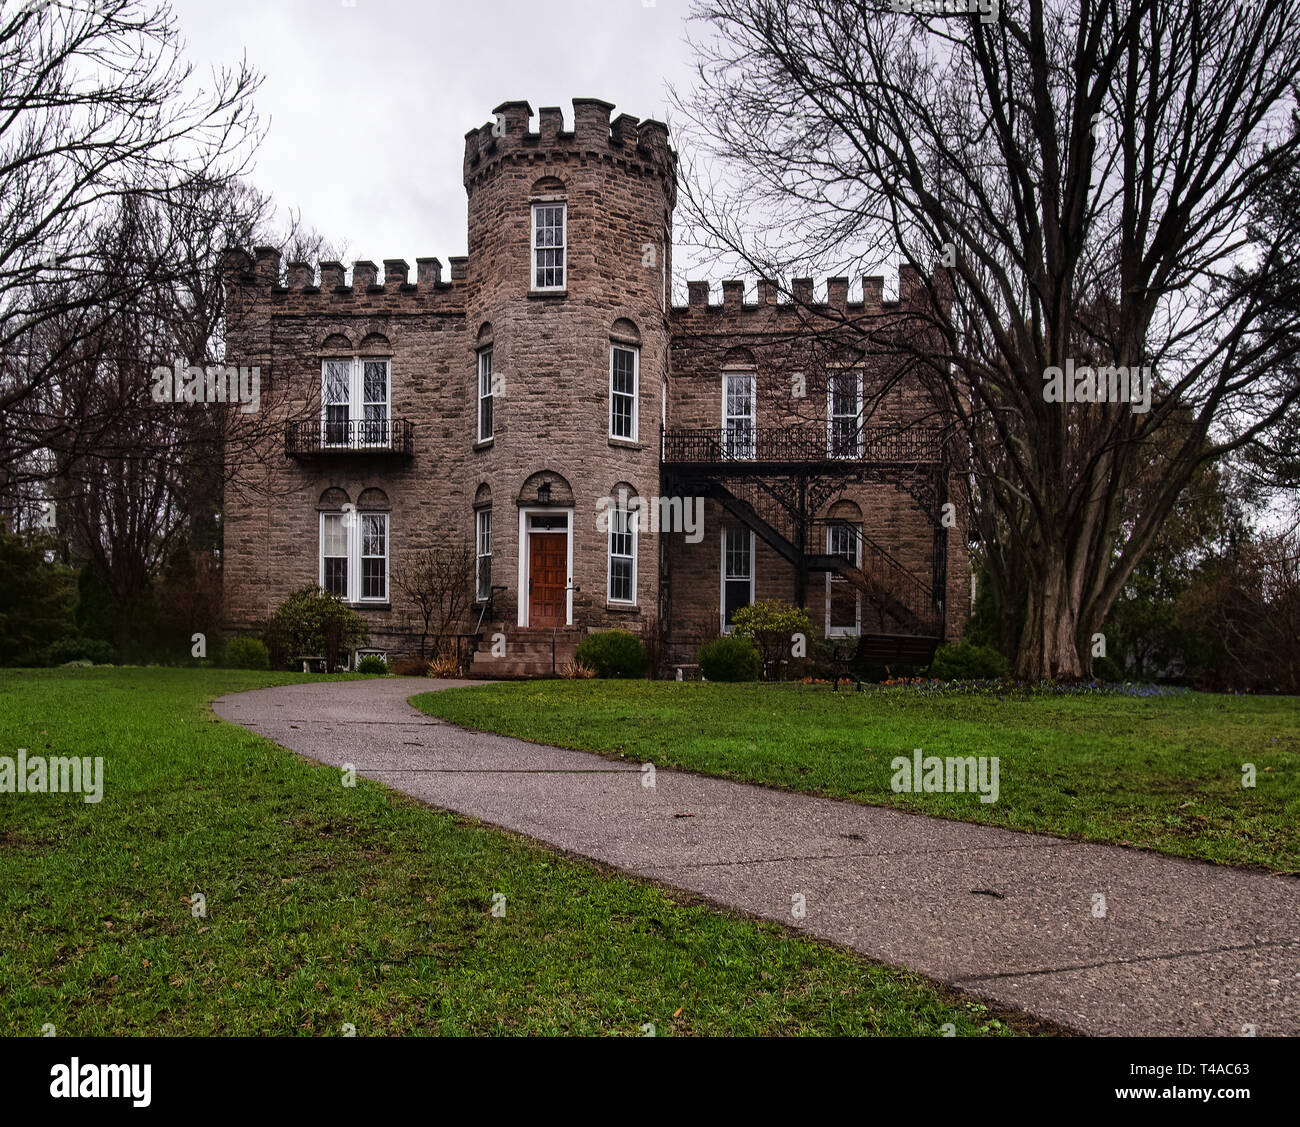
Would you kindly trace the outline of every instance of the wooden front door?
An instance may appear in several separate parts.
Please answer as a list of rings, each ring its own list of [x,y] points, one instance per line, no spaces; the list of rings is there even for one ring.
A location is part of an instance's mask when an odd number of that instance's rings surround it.
[[[553,533],[529,532],[529,627],[552,627],[566,625],[567,555],[567,533]]]

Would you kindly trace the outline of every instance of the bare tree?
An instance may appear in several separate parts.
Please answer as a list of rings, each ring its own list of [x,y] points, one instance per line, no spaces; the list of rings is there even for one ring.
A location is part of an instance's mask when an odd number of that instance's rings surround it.
[[[1027,600],[1014,663],[1020,677],[1079,677],[1091,669],[1090,641],[1196,467],[1277,434],[1300,399],[1294,372],[1300,345],[1296,274],[1282,270],[1300,232],[1300,221],[1251,224],[1253,195],[1296,166],[1300,133],[1287,130],[1287,105],[1300,73],[1300,2],[1242,6],[1229,0],[1034,0],[960,15],[921,14],[889,0],[701,0],[695,11],[711,32],[697,43],[701,84],[678,104],[697,150],[682,200],[697,243],[768,278],[793,269],[856,275],[898,259],[920,270],[932,301],[865,330],[825,307],[813,310],[833,332],[852,331],[899,351],[957,432],[959,454],[970,457],[970,502],[1001,599]],[[1053,401],[1054,371],[1078,367],[1150,374],[1125,402]]]
[[[1300,693],[1300,533],[1293,528],[1239,544],[1216,564],[1208,578],[1189,589],[1179,603],[1179,617],[1203,630],[1209,629],[1225,654],[1234,681],[1244,681],[1249,688],[1270,687],[1288,694]]]
[[[69,365],[95,347],[108,319],[176,283],[183,290],[188,262],[169,253],[141,253],[140,232],[127,230],[115,248],[105,232],[159,210],[178,217],[195,198],[210,199],[212,185],[229,182],[244,170],[260,135],[250,99],[260,80],[245,64],[213,75],[207,90],[195,87],[169,7],[133,0],[32,3],[0,2],[0,358],[0,413],[7,421],[0,438],[0,491],[11,490],[53,468],[40,452],[57,441],[68,447],[68,411],[60,410],[62,394],[52,386]],[[154,245],[175,249],[165,229],[148,231]]]
[[[415,606],[422,625],[420,640],[420,656],[424,658],[428,636],[434,636],[434,657],[448,657],[455,653],[456,627],[461,623],[475,597],[475,556],[470,542],[465,537],[450,537],[435,547],[404,553],[394,570],[393,583]]]

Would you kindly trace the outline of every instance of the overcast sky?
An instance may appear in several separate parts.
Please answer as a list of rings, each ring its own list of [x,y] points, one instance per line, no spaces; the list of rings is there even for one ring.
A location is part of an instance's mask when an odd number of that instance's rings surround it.
[[[300,208],[304,221],[346,248],[347,259],[440,257],[466,254],[466,197],[461,178],[465,131],[491,120],[491,110],[505,100],[527,100],[534,108],[559,105],[572,128],[572,97],[598,97],[639,118],[667,119],[667,84],[690,85],[691,54],[684,41],[688,0],[490,0],[174,0],[172,5],[196,69],[232,63],[244,55],[265,79],[255,101],[270,130],[258,154],[254,183],[284,208]]]

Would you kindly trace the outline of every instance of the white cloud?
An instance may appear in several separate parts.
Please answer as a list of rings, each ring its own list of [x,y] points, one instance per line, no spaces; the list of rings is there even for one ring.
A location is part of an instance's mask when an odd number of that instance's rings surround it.
[[[172,6],[196,69],[232,64],[244,54],[265,79],[255,103],[271,127],[257,157],[254,182],[282,208],[301,208],[304,220],[335,242],[346,241],[350,258],[446,258],[466,253],[466,199],[461,180],[464,133],[486,122],[501,101],[520,99],[539,106],[560,105],[571,125],[572,97],[596,97],[615,103],[617,113],[664,120],[668,111],[667,83],[690,83],[690,59],[683,39],[687,0],[657,0],[649,8],[639,0],[506,0],[494,3],[392,0],[282,0],[173,0]]]

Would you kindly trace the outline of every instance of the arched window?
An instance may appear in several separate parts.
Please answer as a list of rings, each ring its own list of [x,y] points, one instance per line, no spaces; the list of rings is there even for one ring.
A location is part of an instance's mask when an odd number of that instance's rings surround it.
[[[856,503],[847,499],[841,499],[830,506],[826,523],[826,552],[845,561],[851,568],[861,567],[862,531],[862,511]],[[859,589],[842,574],[828,570],[825,581],[826,593],[825,633],[827,637],[855,635],[861,633],[861,599]]]
[[[386,604],[389,599],[389,501],[383,490],[374,488],[363,490],[356,505],[351,504],[342,489],[332,488],[323,493],[319,504],[319,538],[318,583],[325,590],[352,604]]]
[[[335,352],[343,338],[333,335],[326,341],[327,351],[336,353],[322,359],[321,410],[322,446],[356,448],[388,448],[391,444],[391,344],[382,334],[370,334],[362,342],[357,352],[349,356]]]
[[[531,288],[535,291],[563,291],[566,287],[567,265],[567,203],[562,182],[555,177],[547,177],[535,182],[532,193],[531,256],[532,271]]]

